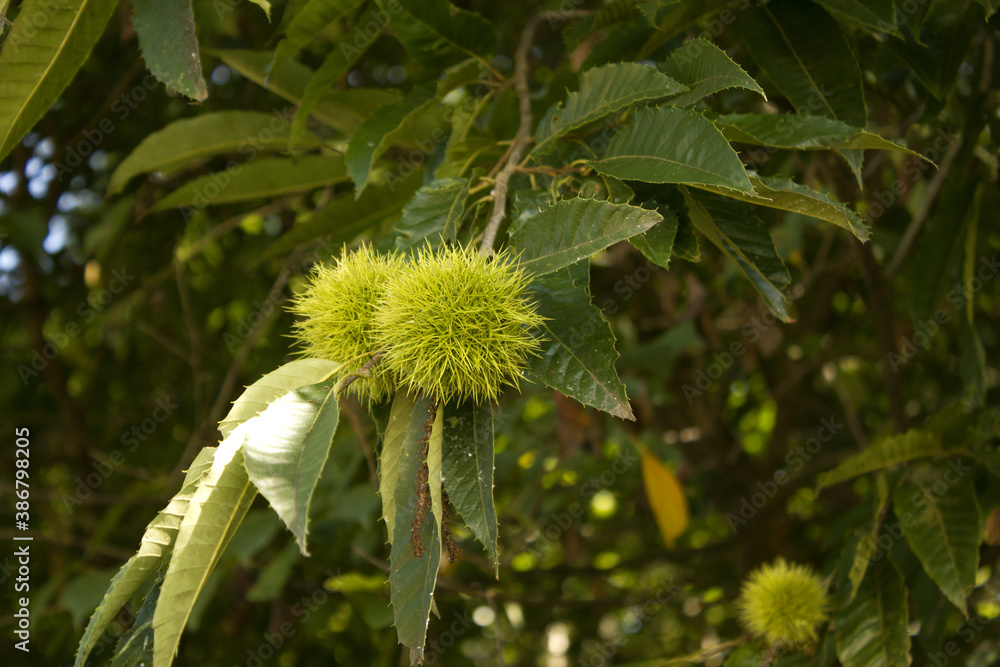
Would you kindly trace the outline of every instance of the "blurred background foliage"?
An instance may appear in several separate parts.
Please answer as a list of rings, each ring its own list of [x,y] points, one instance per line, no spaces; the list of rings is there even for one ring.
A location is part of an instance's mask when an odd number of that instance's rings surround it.
[[[816,493],[816,475],[888,435],[926,424],[930,416],[961,400],[988,415],[979,443],[995,447],[1000,307],[997,165],[997,18],[991,2],[896,2],[900,23],[889,33],[864,27],[850,11],[862,3],[823,2],[840,23],[862,71],[869,129],[934,161],[936,168],[902,152],[868,151],[860,188],[846,161],[832,151],[742,150],[743,160],[765,175],[784,175],[825,190],[869,218],[873,239],[863,246],[841,230],[799,215],[761,211],[790,271],[791,322],[777,322],[732,262],[703,242],[698,263],[676,258],[661,270],[624,242],[593,258],[592,299],[611,321],[636,422],[621,422],[531,383],[508,395],[497,417],[496,491],[501,551],[500,581],[477,543],[460,527],[461,559],[442,573],[427,646],[439,665],[497,664],[498,649],[508,665],[603,665],[686,654],[741,635],[733,605],[750,569],[779,555],[843,576],[843,546],[879,505],[876,478],[864,476]],[[259,6],[235,0],[194,0],[208,97],[199,105],[167,90],[147,73],[124,2],[71,85],[0,166],[0,336],[5,373],[0,384],[0,433],[32,429],[33,664],[69,664],[87,618],[155,512],[174,494],[195,452],[219,442],[216,425],[240,390],[294,355],[286,303],[314,262],[359,238],[380,239],[393,222],[266,256],[276,239],[344,189],[342,185],[195,210],[150,211],[176,181],[161,174],[135,180],[117,196],[108,196],[110,174],[143,139],[172,122],[220,110],[289,111],[289,102],[241,74],[217,55],[231,49],[274,49],[286,4],[275,1],[270,22]],[[299,557],[292,538],[259,498],[202,595],[183,641],[178,664],[404,665],[388,605],[387,550],[368,452],[377,438],[365,411],[347,402],[341,431],[313,506],[312,558]],[[530,86],[536,119],[574,84],[579,66],[640,57],[656,64],[688,38],[702,35],[722,48],[767,90],[769,102],[743,89],[722,91],[705,102],[717,114],[791,109],[756,62],[741,32],[747,3],[710,2],[671,30],[651,27],[642,14],[671,2],[456,2],[487,17],[500,39],[493,68],[508,75],[524,19],[540,9],[601,9],[583,21],[541,23],[535,38]],[[975,480],[985,539],[969,610],[988,623],[958,646],[950,664],[989,665],[998,661],[1000,532],[996,479],[977,467]],[[414,60],[388,29],[335,85],[337,90],[404,91],[441,73]],[[672,551],[664,546],[643,490],[636,441],[651,449],[676,470],[686,489],[692,523]],[[914,664],[926,664],[949,637],[963,637],[963,617],[926,578],[909,578]],[[494,141],[513,137],[518,121],[515,95],[508,89],[482,117],[481,133]],[[336,21],[296,56],[313,69],[351,29]],[[189,165],[184,179],[225,167],[228,155]],[[965,295],[962,279],[989,265],[978,290]],[[901,554],[896,565],[905,573],[914,555]],[[10,555],[1,574],[10,587]],[[0,480],[6,498],[13,475]]]

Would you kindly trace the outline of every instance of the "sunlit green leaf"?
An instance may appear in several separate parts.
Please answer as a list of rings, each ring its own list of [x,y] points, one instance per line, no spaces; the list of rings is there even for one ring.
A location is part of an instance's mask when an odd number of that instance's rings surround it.
[[[3,74],[0,84],[0,160],[4,159],[24,136],[50,108],[84,63],[120,0],[66,0],[57,3],[46,0],[25,0],[20,5],[19,12],[0,50],[0,70]]]
[[[105,631],[131,597],[136,593],[158,567],[164,564],[171,553],[178,530],[201,480],[211,467],[217,448],[209,447],[201,450],[189,468],[181,489],[148,525],[141,540],[138,552],[130,558],[112,580],[102,601],[93,614],[80,642],[74,666],[82,667]]]
[[[243,450],[246,468],[252,482],[293,534],[303,555],[308,556],[307,540],[310,504],[331,447],[339,416],[335,382],[331,380],[298,388],[272,402],[257,418],[256,426],[248,433]]]

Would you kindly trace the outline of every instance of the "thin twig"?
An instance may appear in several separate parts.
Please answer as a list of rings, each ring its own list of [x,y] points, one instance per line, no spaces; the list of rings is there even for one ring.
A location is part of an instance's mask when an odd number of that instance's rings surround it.
[[[380,350],[373,355],[371,359],[367,362],[357,371],[351,374],[344,379],[339,389],[339,393],[343,393],[353,382],[363,377],[368,377],[368,373],[375,364],[384,356],[385,352],[384,350]]]
[[[928,185],[921,205],[905,231],[897,250],[893,256],[884,273],[887,279],[891,279],[899,269],[921,229],[928,218],[939,193],[950,171],[951,165],[959,151],[962,144],[960,137],[956,137],[943,158],[939,169]]]
[[[505,215],[509,182],[521,162],[524,151],[531,138],[532,119],[530,93],[528,82],[528,57],[535,32],[539,24],[545,20],[568,20],[591,13],[584,10],[575,11],[548,11],[539,13],[530,19],[522,32],[521,38],[514,57],[515,70],[513,78],[514,89],[519,101],[520,124],[504,166],[497,175],[494,191],[494,206],[489,221],[484,231],[480,251],[484,256],[492,253],[498,232]]]

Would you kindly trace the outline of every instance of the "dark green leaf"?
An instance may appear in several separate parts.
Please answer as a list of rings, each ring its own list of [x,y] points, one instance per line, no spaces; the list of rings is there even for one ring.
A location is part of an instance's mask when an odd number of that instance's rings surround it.
[[[927,431],[912,429],[904,434],[886,437],[844,461],[831,471],[818,475],[817,484],[818,490],[837,484],[862,474],[918,458],[939,454],[942,450],[940,437]]]
[[[426,238],[436,243],[440,240],[455,241],[465,208],[465,200],[468,194],[469,184],[467,180],[446,177],[437,179],[420,188],[403,209],[402,216],[395,229],[403,236],[395,242],[399,248],[407,248],[422,243]]]
[[[168,3],[161,0],[132,0],[132,24],[136,31],[144,61],[151,72],[169,88],[199,102],[205,100],[208,95],[202,73],[191,0],[174,0]]]
[[[963,614],[967,615],[966,596],[975,583],[980,541],[980,517],[976,491],[971,472],[972,458],[955,457],[944,463],[926,463],[912,467],[908,476],[903,479],[894,491],[894,508],[910,547],[920,561],[928,575],[935,581],[945,595]]]
[[[861,74],[857,61],[836,21],[820,7],[812,3],[795,0],[775,0],[767,4],[741,13],[738,20],[744,40],[752,56],[799,113],[818,115],[836,119],[860,128],[866,127],[867,121]]]
[[[751,193],[753,188],[738,156],[712,122],[696,112],[671,108],[658,108],[638,110],[633,119],[610,142],[605,151],[589,163],[598,172],[623,179],[655,183],[688,183],[716,185]]]
[[[650,228],[663,218],[658,212],[627,205],[591,199],[574,198],[560,201],[526,220],[511,234],[510,245],[519,256],[522,268],[537,274],[549,273],[575,263],[615,243],[632,237]]]
[[[225,111],[204,114],[173,122],[161,130],[146,137],[113,172],[109,186],[109,194],[117,193],[135,176],[143,173],[162,172],[168,175],[197,160],[215,155],[237,153],[242,157],[254,156],[261,151],[283,151],[287,147],[290,126],[287,119],[279,115],[250,111]],[[310,134],[310,147],[319,147],[319,140]]]
[[[409,177],[391,185],[383,184],[368,188],[357,200],[351,191],[335,198],[325,207],[308,218],[299,222],[290,230],[270,244],[260,257],[261,261],[290,251],[302,244],[325,236],[328,244],[347,242],[377,223],[398,213],[410,199],[422,182],[423,171],[417,170]]]
[[[385,12],[392,14],[391,25],[394,33],[414,60],[427,67],[440,67],[465,57],[472,57],[485,65],[490,66],[490,56],[496,51],[497,37],[491,23],[479,14],[457,8],[445,0],[378,0]]]
[[[499,563],[497,549],[498,526],[493,497],[494,476],[493,421],[492,409],[488,403],[474,404],[471,400],[458,405],[449,404],[446,408],[443,435],[443,481],[450,501],[477,539],[484,545],[495,567],[495,574],[499,579]]]
[[[415,86],[397,103],[380,108],[367,119],[350,139],[345,156],[348,169],[356,187],[356,194],[360,196],[367,184],[371,168],[377,158],[399,137],[407,134],[415,123],[437,99],[437,84],[432,81]]]
[[[742,271],[761,295],[770,310],[783,321],[788,319],[785,298],[781,291],[790,281],[788,271],[776,250],[772,239],[764,224],[747,205],[728,198],[710,194],[685,193],[689,215],[694,226],[728,256],[735,260]]]
[[[876,546],[884,516],[887,510],[890,498],[887,481],[884,473],[880,473],[877,478],[878,501],[875,505],[870,529],[866,529],[861,536],[855,549],[848,576],[850,584],[850,590],[844,600],[844,604],[850,603],[854,598],[863,581],[875,552]]]
[[[4,73],[0,86],[0,162],[4,159],[23,137],[50,108],[84,63],[118,4],[118,0],[67,0],[57,3],[46,0],[25,0],[20,4],[19,13],[0,49],[0,72]],[[43,17],[45,22],[42,30],[38,24]]]
[[[887,33],[902,37],[897,26],[898,20],[894,3],[890,0],[816,0],[836,16],[838,15],[850,21],[880,33]]]
[[[310,190],[334,183],[346,182],[349,178],[343,158],[339,154],[327,155],[308,155],[296,158],[268,158],[237,165],[227,170],[206,175],[184,184],[159,201],[151,210],[155,212],[182,207],[201,209],[209,206],[251,200],[267,199],[282,195]]]
[[[870,234],[870,229],[858,215],[845,204],[832,200],[826,195],[810,188],[781,177],[750,178],[755,190],[754,194],[743,193],[714,186],[699,185],[698,188],[753,204],[792,212],[811,217],[840,226],[850,232],[861,241],[868,241]]]
[[[583,404],[592,406],[623,419],[634,419],[624,386],[613,367],[618,355],[614,347],[615,339],[609,324],[599,309],[592,305],[589,287],[589,261],[583,260],[556,272],[539,277],[532,283],[531,294],[538,304],[540,314],[547,318],[541,328],[541,348],[538,356],[529,359],[529,366],[525,373],[526,378],[553,388]]]
[[[579,91],[569,94],[564,104],[560,103],[548,112],[536,131],[536,142],[532,155],[543,154],[552,142],[569,133],[607,116],[622,111],[639,102],[663,98],[684,91],[684,86],[652,68],[635,63],[616,63],[588,70],[582,74]]]
[[[889,557],[883,557],[869,569],[860,588],[852,603],[838,613],[836,620],[837,634],[837,655],[844,667],[907,667],[911,662],[908,626],[907,594],[902,577]]]
[[[298,388],[274,401],[258,416],[256,425],[248,434],[244,447],[245,466],[252,482],[293,534],[303,555],[308,556],[307,539],[310,503],[328,456],[339,417],[337,398],[333,379],[320,383]]]
[[[922,155],[881,137],[833,118],[803,114],[729,114],[716,117],[715,122],[727,139],[732,141],[792,150],[850,149],[876,149],[900,151],[925,159]]]
[[[313,110],[323,97],[361,56],[374,41],[374,37],[361,43],[358,49],[344,42],[328,52],[326,58],[307,83],[301,95],[298,107],[292,120],[289,148],[295,150],[302,146],[308,134],[307,125],[308,119]],[[356,20],[358,25],[382,25],[382,23],[373,23],[375,8],[374,4]]]
[[[924,229],[916,245],[910,296],[911,313],[914,322],[932,319],[946,295],[950,304],[958,302],[965,304],[964,289],[958,277],[958,268],[962,263],[967,226],[970,221],[970,212],[975,210],[977,183],[973,180],[966,180],[945,192],[931,217],[927,221]]]
[[[679,223],[678,215],[669,209],[664,212],[664,219],[645,232],[629,239],[630,243],[639,250],[650,261],[665,268],[669,268],[669,261],[673,252],[675,239],[677,235]]]
[[[228,437],[237,426],[263,412],[270,403],[296,389],[319,382],[328,377],[341,365],[337,362],[319,359],[296,359],[265,375],[248,387],[234,403],[232,408],[219,425],[223,438]]]
[[[308,0],[294,15],[284,28],[285,37],[278,44],[274,52],[273,68],[279,67],[289,58],[295,54],[331,24],[340,19],[362,4],[364,0]]]
[[[689,41],[673,51],[670,56],[660,67],[661,71],[687,86],[689,90],[671,99],[670,104],[677,107],[689,106],[709,95],[730,88],[742,88],[756,92],[767,99],[763,90],[740,66],[733,61],[719,48],[704,38]]]
[[[306,88],[314,74],[310,69],[295,61],[287,61],[267,72],[273,53],[269,51],[229,50],[209,51],[242,75],[294,104],[298,104],[305,93]],[[324,92],[311,108],[311,114],[328,126],[346,135],[352,134],[375,109],[398,100],[402,96],[396,89],[351,89]],[[297,141],[307,140],[310,135],[297,135]]]

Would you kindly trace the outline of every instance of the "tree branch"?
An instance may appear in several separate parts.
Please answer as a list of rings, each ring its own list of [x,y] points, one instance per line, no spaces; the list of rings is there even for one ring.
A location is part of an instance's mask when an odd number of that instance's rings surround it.
[[[530,93],[528,85],[528,57],[536,29],[541,22],[547,20],[569,20],[590,14],[586,9],[572,11],[551,11],[541,12],[532,17],[523,30],[519,44],[514,57],[515,72],[513,78],[514,89],[519,101],[520,123],[505,164],[498,174],[493,192],[494,206],[488,223],[484,231],[480,249],[481,254],[486,255],[492,253],[498,232],[505,215],[509,182],[521,162],[524,151],[531,138],[532,119]]]

